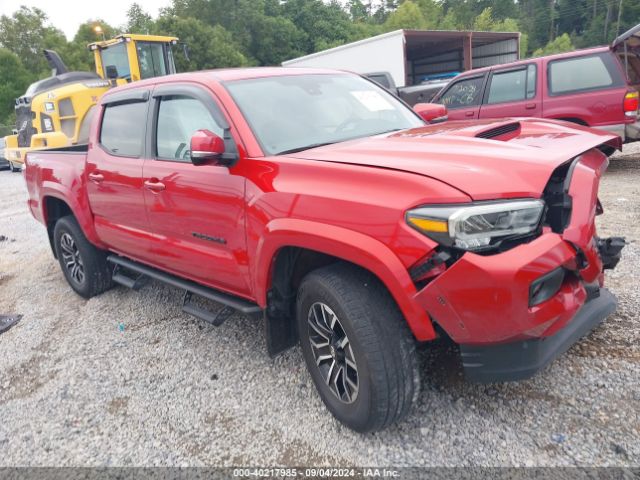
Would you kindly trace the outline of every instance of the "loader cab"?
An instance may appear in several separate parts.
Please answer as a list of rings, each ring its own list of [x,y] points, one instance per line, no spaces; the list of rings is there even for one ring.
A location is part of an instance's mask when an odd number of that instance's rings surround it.
[[[178,39],[174,37],[147,35],[122,34],[110,40],[90,44],[89,49],[94,52],[96,72],[101,78],[110,80],[119,85],[144,79],[172,74],[176,72],[173,55],[171,47],[177,44]]]

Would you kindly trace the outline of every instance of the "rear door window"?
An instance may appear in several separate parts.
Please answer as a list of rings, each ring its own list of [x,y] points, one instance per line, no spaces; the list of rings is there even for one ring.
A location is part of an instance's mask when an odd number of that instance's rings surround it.
[[[121,104],[107,105],[104,112],[101,126],[100,141],[101,145],[109,152],[115,155],[131,157],[140,157],[142,154],[145,135],[147,104],[146,102],[137,102]]]
[[[623,85],[620,73],[616,68],[613,55],[605,54],[592,55],[562,59],[549,62],[548,70],[550,95],[559,95],[604,89]]]
[[[484,76],[480,76],[458,81],[449,87],[445,93],[440,98],[439,103],[443,104],[451,109],[468,107],[478,105],[482,97],[481,93],[484,80]]]
[[[491,80],[487,99],[485,103],[492,104],[510,102],[521,101],[535,97],[536,91],[536,69],[535,65],[531,65],[519,69],[493,73]]]

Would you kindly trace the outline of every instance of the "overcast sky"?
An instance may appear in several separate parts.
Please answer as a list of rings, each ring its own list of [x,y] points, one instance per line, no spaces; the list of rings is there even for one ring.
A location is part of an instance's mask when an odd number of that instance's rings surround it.
[[[126,23],[126,12],[132,3],[138,3],[147,12],[156,17],[160,8],[168,6],[172,0],[104,0],[100,1],[86,0],[0,0],[0,15],[10,15],[22,5],[39,8],[46,13],[51,24],[63,31],[69,40],[73,38],[80,24],[88,20],[99,18],[114,26],[120,26]]]

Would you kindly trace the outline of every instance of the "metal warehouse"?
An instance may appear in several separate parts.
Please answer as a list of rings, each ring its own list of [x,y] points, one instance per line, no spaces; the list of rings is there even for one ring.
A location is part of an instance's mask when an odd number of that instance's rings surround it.
[[[398,30],[283,62],[283,66],[315,67],[345,69],[364,74],[379,71],[387,71],[391,74],[397,86],[415,85],[441,74],[448,74],[486,66],[511,62],[519,59],[519,32],[432,31],[413,30]]]

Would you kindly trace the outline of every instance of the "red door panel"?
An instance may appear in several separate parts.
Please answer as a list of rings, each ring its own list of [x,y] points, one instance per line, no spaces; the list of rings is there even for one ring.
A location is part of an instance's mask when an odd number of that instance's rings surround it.
[[[146,121],[146,103],[136,103],[106,106],[102,119],[100,145],[92,145],[88,151],[86,168],[88,197],[98,237],[111,249],[141,260],[149,259],[149,243],[150,235],[142,189],[142,178],[144,134],[144,125]]]
[[[247,264],[244,228],[244,177],[232,174],[227,167],[208,165],[196,166],[190,163],[159,160],[147,160],[144,167],[144,177],[149,184],[143,189],[149,222],[153,231],[151,250],[156,265],[182,276],[239,294],[249,294],[249,286],[242,270]],[[164,188],[152,188],[160,183]]]
[[[531,63],[505,69],[493,70],[489,78],[480,112],[479,118],[483,119],[513,117],[539,117],[543,116],[542,107],[542,95],[539,78],[537,74],[538,69],[535,63]]]

